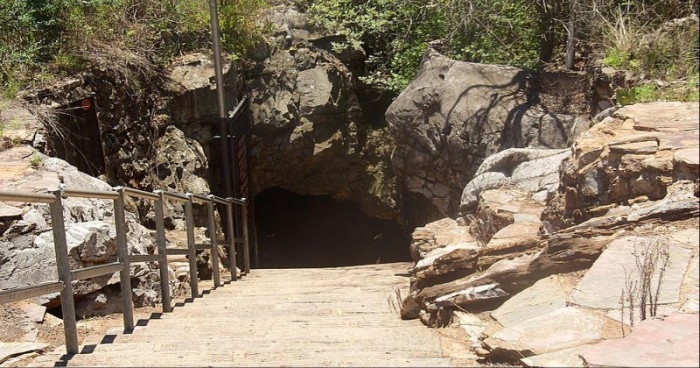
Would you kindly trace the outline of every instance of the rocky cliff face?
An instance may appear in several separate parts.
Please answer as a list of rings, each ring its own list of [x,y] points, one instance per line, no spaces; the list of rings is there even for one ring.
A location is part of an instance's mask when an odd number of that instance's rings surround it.
[[[590,123],[586,117],[547,111],[541,103],[535,84],[535,74],[521,69],[495,65],[485,65],[454,61],[429,48],[425,56],[418,76],[399,96],[387,110],[386,119],[397,145],[391,159],[400,182],[407,192],[416,194],[431,204],[431,217],[456,215],[459,209],[459,199],[463,188],[474,176],[478,167],[485,158],[507,148],[526,147],[565,148],[582,131],[588,128]]]
[[[698,110],[694,103],[656,103],[627,106],[613,113],[578,138],[570,150],[507,150],[486,159],[475,177],[464,189],[461,206],[466,215],[455,220],[443,219],[414,231],[411,256],[417,261],[411,273],[411,293],[403,302],[402,317],[419,318],[428,326],[460,325],[472,337],[476,354],[490,360],[516,361],[535,366],[583,366],[584,361],[617,362],[623,349],[646,350],[635,337],[621,344],[595,343],[607,339],[617,339],[631,331],[657,342],[652,349],[661,355],[675,343],[634,327],[644,316],[667,315],[669,320],[697,319],[698,201]],[[679,334],[696,339],[691,330],[677,330]],[[671,323],[657,327],[663,331],[678,328]],[[552,168],[558,168],[558,180],[552,180]],[[525,171],[527,179],[517,180]],[[556,342],[547,336],[557,336]]]
[[[389,161],[391,139],[383,129],[372,129],[358,102],[356,80],[347,67],[337,57],[305,40],[296,39],[289,45],[276,45],[262,62],[254,62],[246,67],[252,101],[251,107],[254,124],[253,174],[257,191],[277,187],[301,194],[327,195],[336,199],[357,202],[370,216],[387,219],[397,219],[400,212],[397,190]]]
[[[83,72],[75,75],[70,79],[59,82],[47,87],[25,93],[22,98],[34,104],[52,108],[93,95],[95,99],[103,152],[105,158],[106,176],[114,182],[126,183],[130,186],[142,188],[151,186],[152,163],[154,154],[154,142],[158,134],[156,122],[161,103],[158,97],[162,80],[150,62],[143,57],[126,52],[110,50],[119,54],[106,55],[91,67]],[[80,144],[80,142],[58,142],[58,144]],[[56,125],[48,125],[49,130]],[[59,131],[58,137],[62,137]]]
[[[391,104],[385,118],[386,98],[368,99],[371,88],[362,84],[357,76],[365,56],[361,50],[332,48],[342,36],[317,34],[306,23],[305,16],[287,7],[274,7],[269,16],[278,27],[271,38],[239,62],[224,61],[227,109],[232,110],[246,88],[250,95],[253,124],[253,192],[277,187],[299,194],[325,195],[341,200],[356,202],[371,217],[396,220],[410,229],[442,216],[456,216],[461,192],[485,157],[511,147],[565,148],[589,124],[585,111],[569,109],[570,101],[544,97],[539,77],[530,72],[508,67],[457,62],[429,49],[417,79]],[[167,70],[153,71],[146,60],[131,55],[123,65],[104,61],[68,81],[24,96],[31,101],[54,105],[95,93],[108,180],[143,189],[177,188],[198,191],[219,187],[219,169],[215,155],[217,112],[213,63],[209,55],[193,54],[176,59]],[[582,95],[589,85],[577,88]],[[140,212],[148,215],[147,203]]]

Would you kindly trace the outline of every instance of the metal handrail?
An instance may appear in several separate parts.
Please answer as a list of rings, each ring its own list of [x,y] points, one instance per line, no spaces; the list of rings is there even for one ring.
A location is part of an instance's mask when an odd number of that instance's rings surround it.
[[[224,198],[209,194],[184,194],[157,190],[153,193],[126,187],[116,187],[111,191],[65,188],[62,184],[57,190],[49,191],[49,194],[11,191],[0,191],[0,202],[24,202],[49,204],[55,252],[59,281],[45,283],[6,290],[0,290],[0,304],[13,302],[60,291],[67,354],[79,354],[74,299],[72,281],[120,272],[120,278],[125,332],[130,332],[134,329],[133,314],[133,306],[129,271],[131,262],[159,262],[161,280],[160,284],[164,312],[172,311],[169,288],[167,256],[184,253],[189,257],[190,269],[190,280],[193,297],[198,297],[198,278],[196,266],[196,248],[210,249],[215,288],[220,286],[220,282],[214,203],[226,206],[229,239],[221,244],[229,246],[229,251],[232,280],[236,281],[236,244],[243,243],[244,274],[248,276],[250,269],[246,199]],[[69,265],[62,198],[75,197],[113,200],[117,241],[117,262],[72,270]],[[125,196],[135,197],[154,201],[156,220],[156,241],[159,255],[128,255],[127,230],[124,204]],[[166,249],[163,208],[165,199],[184,202],[188,243],[188,250]],[[193,206],[194,202],[206,205],[208,210],[208,229],[211,241],[204,247],[194,242],[194,233]],[[235,237],[233,206],[242,206],[242,219],[243,238]]]

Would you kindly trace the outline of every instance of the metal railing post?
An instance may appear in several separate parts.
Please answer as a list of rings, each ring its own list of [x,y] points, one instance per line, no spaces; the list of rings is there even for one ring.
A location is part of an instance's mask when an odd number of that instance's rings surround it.
[[[220,287],[219,259],[218,254],[216,227],[214,212],[213,198],[209,195],[209,201],[207,202],[208,220],[208,227],[210,238],[211,255],[210,256],[212,267],[214,287]]]
[[[187,194],[188,199],[185,203],[186,230],[187,234],[187,240],[190,274],[190,282],[192,297],[195,298],[199,297],[198,286],[197,264],[196,261],[196,250],[194,232],[193,205],[192,193]]]
[[[114,188],[119,195],[118,198],[114,199],[115,223],[117,246],[117,253],[119,262],[123,264],[120,273],[121,294],[123,309],[123,321],[125,330],[130,331],[134,329],[133,309],[132,292],[130,274],[130,266],[129,253],[126,234],[128,230],[126,226],[124,202],[124,189],[121,187]]]
[[[236,249],[235,244],[235,232],[234,227],[233,208],[234,204],[229,199],[229,203],[226,205],[227,219],[228,238],[229,252],[229,256],[231,277],[232,281],[237,281]]]
[[[244,270],[246,276],[250,273],[250,263],[249,248],[250,244],[249,241],[248,218],[247,199],[243,198],[242,211],[242,221],[244,244]],[[257,258],[257,251],[256,256]]]
[[[62,188],[52,192],[57,199],[50,206],[52,229],[59,280],[63,283],[63,287],[60,293],[66,348],[68,354],[76,354],[79,352],[75,309],[72,285],[72,276],[69,264],[62,201]]]
[[[164,312],[172,312],[171,299],[169,285],[169,271],[167,259],[166,238],[165,233],[163,207],[163,191],[156,191],[154,192],[159,198],[154,201],[156,229],[156,242],[159,255],[159,262],[161,297]]]

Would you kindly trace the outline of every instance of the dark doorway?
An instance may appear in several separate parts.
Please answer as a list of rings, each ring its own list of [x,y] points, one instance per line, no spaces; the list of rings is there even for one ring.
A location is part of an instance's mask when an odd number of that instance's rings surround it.
[[[105,172],[105,162],[100,132],[97,119],[95,103],[91,96],[59,107],[55,110],[57,118],[57,125],[49,129],[48,149],[51,154],[62,159],[75,166],[81,171],[92,176],[96,177]]]
[[[327,196],[303,196],[278,188],[266,190],[255,196],[256,218],[260,264],[261,268],[333,267],[367,264],[409,261],[409,234],[395,222],[372,218],[363,213],[356,203],[337,201]]]

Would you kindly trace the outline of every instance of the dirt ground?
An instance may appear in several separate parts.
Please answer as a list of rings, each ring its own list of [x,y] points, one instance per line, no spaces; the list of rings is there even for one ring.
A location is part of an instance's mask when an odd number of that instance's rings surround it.
[[[49,344],[43,351],[52,351],[58,349],[64,349],[64,332],[62,319],[45,312],[45,308],[30,301],[22,301],[14,303],[0,305],[0,320],[2,320],[2,327],[0,331],[0,342],[34,342]],[[83,319],[77,322],[79,344],[95,336],[104,336],[109,329],[123,327],[122,313]],[[37,353],[29,353],[9,359],[0,366],[28,366],[37,355]],[[135,322],[141,319],[148,319],[152,313],[161,313],[160,306],[138,308],[134,308],[134,318]]]

